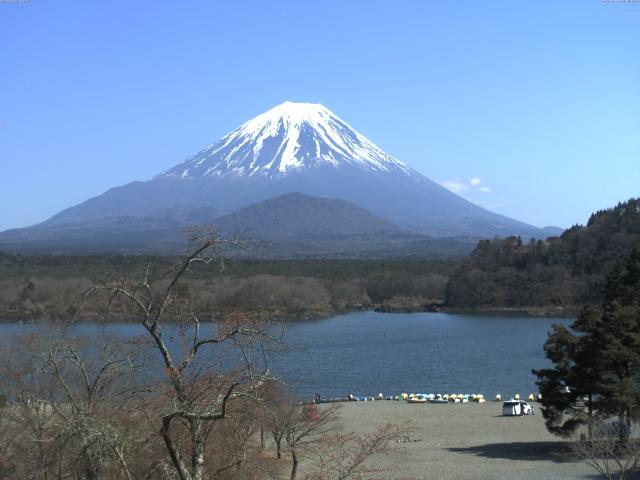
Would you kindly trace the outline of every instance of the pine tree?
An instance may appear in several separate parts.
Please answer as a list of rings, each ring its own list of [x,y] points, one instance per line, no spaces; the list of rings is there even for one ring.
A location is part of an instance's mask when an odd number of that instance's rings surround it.
[[[547,369],[534,370],[543,399],[542,413],[549,431],[567,437],[583,424],[591,425],[593,416],[618,417],[619,435],[622,441],[628,434],[627,423],[640,415],[640,391],[638,383],[640,376],[640,251],[634,249],[630,255],[620,260],[609,275],[605,289],[605,303],[600,307],[585,307],[568,329],[561,325],[555,325],[544,346],[546,355],[555,366]]]
[[[601,393],[604,413],[618,416],[620,429],[619,430],[621,439],[628,434],[629,429],[623,427],[640,415],[640,411],[634,411],[640,404],[640,392],[638,382],[640,375],[640,252],[635,248],[625,260],[617,263],[608,278],[606,289],[606,301],[598,327],[599,341],[602,347],[600,355],[607,369],[599,389]]]
[[[567,437],[583,424],[589,425],[593,416],[598,412],[598,385],[601,380],[598,355],[599,345],[594,341],[593,330],[600,312],[596,307],[584,307],[576,321],[568,328],[562,325],[555,325],[544,347],[547,358],[554,364],[553,368],[534,370],[534,374],[538,376],[538,385],[542,396],[543,414],[549,432]]]

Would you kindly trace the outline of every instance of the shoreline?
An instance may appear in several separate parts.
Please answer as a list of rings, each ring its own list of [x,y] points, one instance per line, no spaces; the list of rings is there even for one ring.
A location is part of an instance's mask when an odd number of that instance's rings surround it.
[[[519,314],[530,318],[539,317],[547,317],[568,318],[575,317],[579,312],[582,307],[576,306],[567,307],[539,306],[505,307],[481,307],[477,308],[455,307],[442,306],[435,309],[431,307],[419,308],[388,308],[377,306],[372,310],[381,313],[431,313],[468,314],[472,315],[483,314]]]
[[[220,313],[220,317],[234,313],[246,314],[250,317],[257,318],[266,322],[277,322],[288,323],[300,321],[317,321],[343,315],[359,312],[368,312],[399,314],[426,313],[441,313],[459,315],[516,315],[531,318],[573,318],[580,312],[580,307],[507,307],[459,308],[442,306],[434,307],[430,304],[420,308],[386,308],[381,304],[375,304],[368,308],[356,308],[323,312],[306,312],[302,314],[296,314],[277,311],[265,312],[231,310]],[[43,319],[42,315],[34,316],[25,313],[7,312],[0,312],[0,323],[4,324],[11,323],[34,324],[68,323],[73,322],[73,318],[56,317],[53,321]],[[138,317],[114,313],[106,314],[107,319],[97,319],[102,316],[97,313],[91,313],[77,320],[82,323],[136,323],[140,321]],[[203,321],[211,321],[214,317],[202,317]]]

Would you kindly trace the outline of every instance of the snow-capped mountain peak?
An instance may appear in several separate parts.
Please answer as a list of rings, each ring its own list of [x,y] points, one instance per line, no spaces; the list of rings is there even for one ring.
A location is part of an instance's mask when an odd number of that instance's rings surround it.
[[[397,244],[394,236],[384,237],[401,252],[411,252],[424,243],[413,234],[441,237],[457,236],[490,238],[496,236],[516,235],[545,238],[545,231],[483,209],[446,189],[387,154],[322,105],[285,102],[245,123],[213,145],[166,172],[148,181],[134,182],[110,189],[105,193],[63,211],[39,225],[0,236],[0,244],[32,242],[35,247],[43,240],[56,249],[60,245],[80,245],[87,234],[98,245],[105,245],[115,237],[124,249],[140,240],[161,247],[170,233],[194,224],[214,224],[254,204],[237,228],[264,228],[279,235],[286,231],[304,236],[307,231],[324,231],[330,240],[338,231],[327,226],[334,223],[332,208],[319,207],[311,220],[298,220],[305,215],[298,207],[304,196],[333,200],[336,214],[343,210],[335,202],[346,201],[412,234]],[[355,223],[349,226],[349,239],[338,247],[341,256],[347,252],[362,252],[360,240],[369,234],[354,233]],[[301,244],[301,252],[315,251],[317,237],[310,244]],[[365,222],[388,233],[389,229],[380,222]],[[259,203],[285,195],[286,201],[268,202],[258,208]],[[363,216],[349,213],[350,222],[360,222]],[[367,247],[378,253],[382,245],[375,242]],[[320,222],[311,228],[308,222]],[[262,214],[272,208],[270,215]]]
[[[344,166],[353,166],[369,170],[385,172],[394,171],[412,175],[413,171],[403,163],[390,156],[321,104],[297,103],[287,101],[250,120],[224,137],[217,143],[206,148],[184,162],[161,175],[188,178],[235,175],[248,176],[282,176],[306,168],[329,166],[337,168]]]

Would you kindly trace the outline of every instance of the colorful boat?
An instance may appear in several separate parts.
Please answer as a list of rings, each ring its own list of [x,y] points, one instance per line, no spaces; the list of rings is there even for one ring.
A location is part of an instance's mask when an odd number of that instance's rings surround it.
[[[437,394],[434,399],[429,399],[429,403],[440,404],[446,404],[448,403],[448,399],[442,398],[444,397],[440,394]]]
[[[427,403],[427,399],[425,397],[421,396],[414,396],[406,399],[407,403]]]

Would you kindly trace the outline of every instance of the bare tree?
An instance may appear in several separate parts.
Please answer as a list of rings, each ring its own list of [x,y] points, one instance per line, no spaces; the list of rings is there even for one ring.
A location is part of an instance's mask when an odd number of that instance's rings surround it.
[[[93,288],[87,292],[87,296],[106,291],[111,301],[122,297],[131,304],[147,335],[148,343],[159,353],[164,377],[162,397],[167,399],[157,413],[161,435],[172,465],[180,480],[200,480],[204,478],[207,447],[215,422],[228,418],[231,402],[241,399],[257,398],[259,388],[269,376],[263,344],[270,339],[263,325],[243,315],[231,315],[223,321],[208,322],[206,332],[200,314],[189,304],[188,296],[181,287],[181,281],[196,264],[209,264],[223,261],[217,250],[231,243],[221,239],[213,232],[195,237],[200,246],[178,266],[166,285],[159,288],[151,282],[148,270],[140,282],[105,285]],[[166,336],[167,323],[177,322],[183,343],[178,345]],[[261,365],[256,371],[256,363]]]
[[[579,440],[574,441],[571,446],[574,454],[592,468],[609,480],[625,480],[640,464],[640,440],[632,436],[631,427],[624,422],[616,421],[607,421],[601,417],[592,419],[588,427],[591,434],[589,440],[582,435]],[[625,430],[621,439],[621,430]]]
[[[138,396],[145,394],[146,387],[139,382],[142,358],[120,339],[104,335],[92,338],[71,335],[64,331],[28,335],[14,340],[13,345],[3,347],[5,357],[1,363],[0,374],[4,387],[8,392],[8,401],[3,413],[6,418],[6,428],[13,433],[6,447],[11,449],[17,476],[32,478],[76,476],[95,480],[106,475],[110,478],[130,480],[148,478],[149,465],[141,467],[138,459],[153,446],[152,431],[140,428],[141,422],[134,423]]]
[[[4,396],[0,393],[0,478],[8,478],[15,477],[15,470],[12,464],[11,453],[12,438],[14,434],[9,416],[8,402]]]
[[[315,404],[296,406],[289,404],[287,419],[284,430],[284,436],[292,461],[292,465],[290,479],[295,480],[296,479],[300,461],[300,452],[306,448],[315,448],[320,438],[337,426],[331,424],[335,419],[337,409],[335,405],[319,411]]]
[[[322,445],[315,449],[316,458],[310,473],[305,476],[305,480],[332,480],[361,479],[368,478],[372,475],[398,470],[398,465],[383,465],[373,462],[374,458],[387,455],[397,447],[399,442],[405,441],[412,429],[409,425],[389,424],[380,425],[373,433],[363,435],[335,433],[324,437]]]
[[[128,312],[138,319],[144,335],[132,339],[114,338],[100,332],[95,335],[74,334],[74,324],[59,332],[29,335],[0,350],[0,388],[7,401],[0,404],[0,476],[8,478],[114,480],[190,480],[274,477],[281,466],[267,460],[257,442],[258,430],[271,432],[280,455],[290,454],[292,462],[289,478],[297,479],[303,454],[306,467],[315,465],[308,479],[355,478],[376,470],[367,459],[387,451],[401,430],[391,426],[366,437],[335,434],[334,409],[330,407],[302,406],[280,388],[267,369],[267,348],[274,340],[271,327],[244,315],[204,316],[200,308],[204,303],[182,281],[200,267],[223,261],[216,249],[227,244],[213,234],[200,239],[199,247],[165,278],[155,278],[147,267],[138,281],[120,280],[88,289],[86,298],[122,312]]]
[[[290,394],[284,389],[283,385],[277,382],[267,382],[263,387],[259,422],[260,426],[260,440],[261,448],[265,449],[264,433],[267,433],[272,439],[276,449],[276,455],[277,459],[282,459],[282,448],[285,443],[285,435],[292,416],[297,410],[297,403],[290,398]]]

